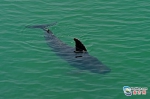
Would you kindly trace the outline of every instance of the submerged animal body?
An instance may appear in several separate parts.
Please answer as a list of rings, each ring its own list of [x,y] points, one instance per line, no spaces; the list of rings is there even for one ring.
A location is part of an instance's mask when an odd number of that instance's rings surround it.
[[[54,25],[54,22],[53,24],[47,25],[41,25],[29,26],[26,27],[30,28],[39,28],[43,30],[44,30],[45,38],[47,42],[47,43],[52,49],[56,54],[65,60],[71,65],[81,70],[87,70],[93,73],[105,74],[106,73],[110,72],[111,70],[96,58],[88,54],[87,50],[80,40],[79,40],[76,38],[74,38],[75,44],[75,48],[73,47],[71,47],[64,43],[60,40],[53,34],[51,30],[47,29],[48,26]]]

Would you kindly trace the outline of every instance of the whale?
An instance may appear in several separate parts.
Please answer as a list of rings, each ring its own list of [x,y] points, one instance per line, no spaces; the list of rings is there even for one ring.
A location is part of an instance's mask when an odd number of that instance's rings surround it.
[[[50,49],[55,52],[55,54],[59,56],[66,61],[72,66],[80,70],[87,71],[88,71],[92,73],[103,74],[109,73],[111,70],[108,66],[104,65],[100,60],[99,62],[99,59],[89,54],[88,50],[87,49],[83,43],[77,38],[73,38],[74,42],[75,42],[75,46],[74,47],[70,46],[62,41],[57,37],[54,34],[49,28],[50,26],[54,26],[56,23],[55,21],[55,23],[43,25],[30,25],[25,27],[29,28],[40,29],[44,32],[44,36],[48,46],[52,48]]]

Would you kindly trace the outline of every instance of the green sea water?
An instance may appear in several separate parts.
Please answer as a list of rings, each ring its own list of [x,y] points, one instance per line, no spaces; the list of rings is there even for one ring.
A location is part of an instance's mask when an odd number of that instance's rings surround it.
[[[150,4],[148,0],[114,0],[116,1],[108,0],[78,0],[74,1],[68,0],[7,0],[1,0],[0,3],[0,54],[0,99],[149,99],[150,93],[148,89],[146,95],[139,95],[125,96],[123,92],[123,86],[138,87],[145,87],[150,88],[150,65],[150,33],[149,35],[150,27]],[[56,36],[64,42],[73,47],[74,43],[73,38],[75,37],[80,39],[85,45],[90,55],[97,57],[101,61],[111,69],[111,72],[104,75],[100,74],[93,74],[87,71],[83,72],[71,66],[64,60],[57,56],[45,42],[43,31],[38,29],[31,29],[25,28],[25,26],[32,25],[53,23],[54,22],[58,22],[58,24],[50,28]]]

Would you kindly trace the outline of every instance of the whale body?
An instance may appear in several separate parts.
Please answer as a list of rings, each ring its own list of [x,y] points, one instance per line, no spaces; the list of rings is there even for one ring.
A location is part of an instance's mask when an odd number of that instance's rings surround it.
[[[48,46],[52,48],[52,52],[53,51],[59,56],[69,63],[70,65],[75,67],[81,70],[87,70],[93,73],[103,74],[108,73],[112,70],[106,66],[100,61],[95,57],[90,55],[87,50],[83,43],[78,39],[76,38],[73,39],[75,43],[75,47],[72,47],[66,44],[56,37],[51,30],[46,27],[51,26],[52,26],[56,24],[57,23],[52,23],[54,24],[41,25],[27,26],[27,28],[35,28],[42,29],[44,32],[44,36],[48,45]]]

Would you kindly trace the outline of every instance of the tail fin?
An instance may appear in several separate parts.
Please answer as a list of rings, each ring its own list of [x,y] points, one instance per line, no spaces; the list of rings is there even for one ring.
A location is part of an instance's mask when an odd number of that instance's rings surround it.
[[[50,26],[56,25],[57,22],[55,22],[51,24],[39,25],[34,25],[30,26],[32,25],[26,26],[26,28],[37,28],[44,29]]]

